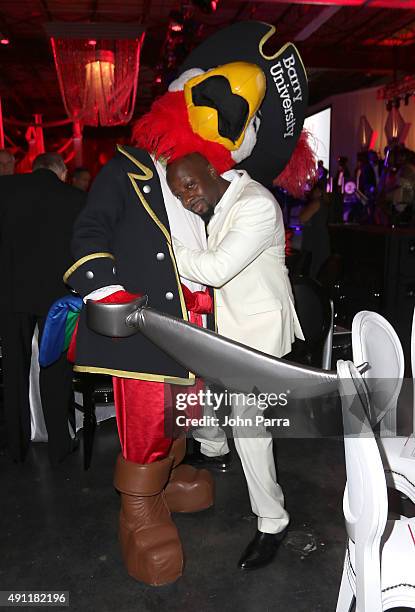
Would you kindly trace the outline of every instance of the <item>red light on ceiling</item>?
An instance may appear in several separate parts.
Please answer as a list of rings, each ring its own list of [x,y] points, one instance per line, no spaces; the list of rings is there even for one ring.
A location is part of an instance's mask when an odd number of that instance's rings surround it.
[[[211,8],[212,12],[215,12],[217,8],[218,3],[217,0],[211,0]]]
[[[374,8],[383,8],[400,9],[404,9],[413,10],[415,7],[415,0],[372,0],[370,6]]]
[[[7,38],[1,38],[0,40],[0,44],[4,45],[8,45],[10,42],[11,41]]]
[[[411,10],[415,8],[415,0],[291,0],[291,3],[296,4],[308,4],[313,5],[349,7],[363,7],[366,5],[371,8],[411,9]],[[273,0],[273,2],[279,4],[286,3],[287,0]]]
[[[181,32],[183,30],[183,26],[182,24],[174,23],[171,26],[171,30],[175,32]]]
[[[97,43],[97,41],[93,39],[92,39],[88,41],[88,44],[91,46],[95,46]]]
[[[157,76],[155,80],[156,83],[161,83],[162,79],[161,76]]]
[[[412,45],[415,40],[415,31],[404,31],[406,32],[401,32],[392,37],[388,38],[380,39],[366,39],[363,43],[364,45],[375,46],[384,46],[388,47],[401,46],[405,46]]]

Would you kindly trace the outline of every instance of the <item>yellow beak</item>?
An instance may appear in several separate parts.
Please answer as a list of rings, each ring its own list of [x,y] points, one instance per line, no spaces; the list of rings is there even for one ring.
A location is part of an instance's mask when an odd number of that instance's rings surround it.
[[[266,89],[266,78],[261,68],[254,64],[246,62],[232,62],[208,71],[187,81],[184,87],[184,93],[190,124],[194,132],[206,140],[216,142],[231,151],[238,149],[242,143],[247,126],[261,105]]]

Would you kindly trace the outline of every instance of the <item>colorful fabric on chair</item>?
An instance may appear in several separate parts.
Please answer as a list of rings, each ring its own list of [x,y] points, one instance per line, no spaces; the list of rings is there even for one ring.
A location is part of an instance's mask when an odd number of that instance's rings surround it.
[[[42,367],[46,367],[58,360],[60,356],[69,346],[83,303],[81,298],[69,295],[58,299],[54,302],[49,310],[46,320],[41,340],[39,354],[39,363]]]

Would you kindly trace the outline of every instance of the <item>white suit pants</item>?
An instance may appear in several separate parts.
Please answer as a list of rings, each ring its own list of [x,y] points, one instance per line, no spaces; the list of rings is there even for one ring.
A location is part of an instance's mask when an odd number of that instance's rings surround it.
[[[248,405],[241,393],[239,396],[232,399],[232,413],[231,418],[235,419],[239,416],[245,424],[237,424],[232,427],[235,446],[241,461],[248,487],[252,510],[258,517],[258,530],[267,533],[277,533],[281,531],[288,525],[289,516],[284,507],[284,498],[282,490],[277,481],[271,433],[262,425],[255,425],[256,414],[263,414],[256,406]],[[229,451],[225,433],[220,427],[204,427],[193,431],[193,437],[201,443],[201,452],[209,456],[219,456]],[[250,428],[249,419],[253,424]]]

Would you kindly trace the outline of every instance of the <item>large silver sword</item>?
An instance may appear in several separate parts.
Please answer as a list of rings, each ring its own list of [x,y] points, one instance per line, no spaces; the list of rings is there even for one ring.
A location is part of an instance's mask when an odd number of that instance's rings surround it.
[[[113,337],[127,337],[140,332],[184,367],[206,380],[232,391],[243,393],[290,393],[292,398],[309,398],[323,396],[338,390],[337,372],[296,364],[280,358],[273,357],[185,321],[147,307],[147,296],[126,304],[109,304],[87,301],[87,326],[97,333]]]

